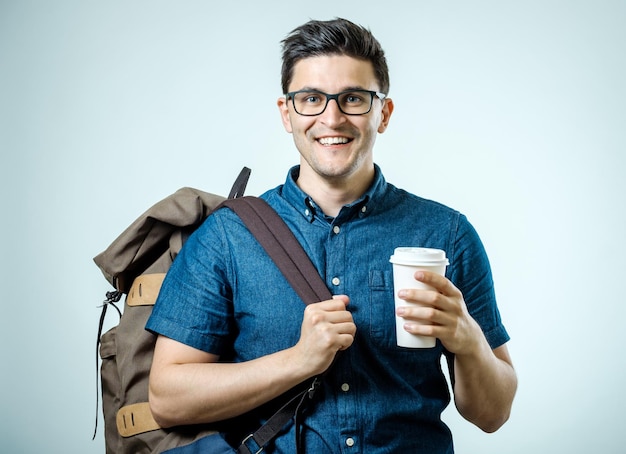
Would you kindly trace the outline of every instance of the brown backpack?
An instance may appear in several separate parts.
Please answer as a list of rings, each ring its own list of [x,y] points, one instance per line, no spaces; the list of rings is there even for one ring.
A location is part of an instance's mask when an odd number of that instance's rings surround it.
[[[271,208],[260,199],[242,196],[250,174],[250,169],[244,168],[235,182],[228,198],[190,188],[183,188],[152,206],[126,229],[105,251],[93,259],[115,290],[107,293],[100,319],[97,347],[102,361],[100,369],[106,450],[107,454],[160,453],[171,448],[188,444],[202,437],[216,432],[215,425],[201,425],[168,429],[160,428],[152,416],[148,402],[148,380],[156,337],[144,329],[166,273],[187,238],[215,209],[226,206],[236,212],[267,251],[305,303],[315,302],[330,298],[330,293],[306,255],[287,227]],[[249,436],[253,446],[267,444],[287,421],[294,417],[307,397],[313,397],[308,384],[286,405],[272,417],[271,432],[264,426]],[[101,335],[108,306],[114,307],[120,315],[120,323]],[[114,305],[126,294],[123,313]],[[243,444],[239,452],[247,452]],[[95,439],[98,417],[96,412]]]

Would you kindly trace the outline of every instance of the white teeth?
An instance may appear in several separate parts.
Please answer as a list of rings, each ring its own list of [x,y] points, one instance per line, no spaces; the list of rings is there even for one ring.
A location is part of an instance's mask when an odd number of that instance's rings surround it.
[[[344,137],[324,137],[317,140],[323,145],[329,145],[344,144],[348,142],[348,138]]]

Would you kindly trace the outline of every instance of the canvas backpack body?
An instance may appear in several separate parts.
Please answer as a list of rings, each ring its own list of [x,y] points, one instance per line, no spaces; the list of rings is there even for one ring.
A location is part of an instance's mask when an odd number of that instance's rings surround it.
[[[309,304],[330,299],[332,295],[299,242],[277,213],[262,198],[242,196],[251,170],[244,167],[227,198],[190,188],[183,188],[154,205],[134,222],[103,252],[93,259],[116,290],[107,293],[100,320],[98,339],[99,354],[101,359],[101,379],[106,449],[107,454],[156,454],[175,448],[177,453],[184,447],[190,452],[215,452],[233,452],[222,436],[205,437],[220,432],[242,454],[258,453],[277,436],[290,421],[295,424],[296,452],[303,452],[301,432],[304,412],[320,386],[321,374],[305,381],[260,407],[233,419],[217,423],[163,429],[153,419],[148,402],[149,375],[157,336],[144,330],[165,276],[187,237],[216,209],[226,206],[237,214],[305,304]],[[105,316],[110,305],[119,311],[120,323],[101,335]],[[123,314],[114,304],[126,294]],[[260,427],[258,410],[264,415],[265,422]]]
[[[182,188],[150,208],[135,221],[103,252],[93,259],[116,291],[108,292],[100,322],[100,331],[108,307],[125,295],[124,310],[120,314],[119,324],[98,337],[99,353],[101,361],[100,372],[106,448],[107,454],[126,454],[159,453],[170,448],[190,443],[197,438],[215,432],[215,427],[208,426],[179,427],[174,430],[161,429],[152,417],[148,404],[148,380],[156,337],[145,329],[165,274],[183,245],[184,241],[226,197],[221,196],[190,188]],[[229,198],[242,195],[250,173],[250,169],[244,168],[232,189]]]

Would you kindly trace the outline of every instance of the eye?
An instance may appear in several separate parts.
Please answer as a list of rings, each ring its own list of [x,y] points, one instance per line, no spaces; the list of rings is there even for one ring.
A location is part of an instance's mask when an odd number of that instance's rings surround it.
[[[318,104],[322,102],[322,97],[320,94],[316,93],[300,93],[296,96],[298,97],[297,101],[301,103],[312,104]]]
[[[343,99],[346,104],[353,105],[357,105],[361,104],[365,102],[364,94],[362,93],[356,92],[352,92],[350,93],[346,93],[343,98]]]

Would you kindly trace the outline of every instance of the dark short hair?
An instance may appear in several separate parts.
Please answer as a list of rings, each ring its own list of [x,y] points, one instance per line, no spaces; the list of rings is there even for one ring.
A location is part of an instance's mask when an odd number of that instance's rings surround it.
[[[340,17],[332,20],[324,21],[312,20],[296,28],[281,41],[282,47],[282,62],[281,81],[283,93],[286,93],[293,77],[294,66],[300,60],[311,57],[330,55],[343,55],[371,62],[378,82],[380,91],[387,94],[389,90],[389,72],[384,52],[380,44],[368,29]]]

